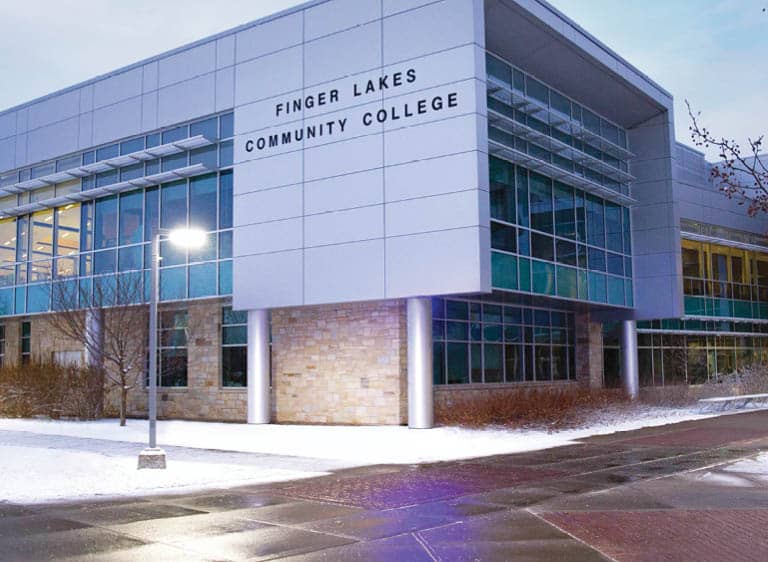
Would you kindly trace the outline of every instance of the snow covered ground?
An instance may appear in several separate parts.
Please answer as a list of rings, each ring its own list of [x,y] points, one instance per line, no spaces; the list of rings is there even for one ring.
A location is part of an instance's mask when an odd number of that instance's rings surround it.
[[[147,421],[129,420],[127,427],[121,428],[115,420],[87,422],[0,419],[0,500],[27,502],[100,495],[136,495],[183,489],[228,487],[317,476],[335,469],[376,464],[403,464],[460,459],[537,450],[571,444],[586,437],[711,417],[718,414],[700,414],[694,409],[679,409],[641,407],[602,414],[586,427],[554,432],[535,430],[437,428],[430,430],[410,430],[405,427],[366,427],[278,425],[254,426],[235,424],[177,421],[158,421],[158,444],[168,449],[168,469],[164,471],[136,471],[137,455],[147,440]]]

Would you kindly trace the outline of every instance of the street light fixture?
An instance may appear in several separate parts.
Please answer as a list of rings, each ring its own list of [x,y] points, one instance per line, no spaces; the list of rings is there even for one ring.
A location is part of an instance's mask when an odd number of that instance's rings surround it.
[[[139,454],[138,469],[166,469],[166,456],[164,450],[157,447],[156,438],[157,404],[157,331],[159,288],[160,241],[163,236],[167,236],[168,241],[177,246],[187,248],[198,248],[205,245],[207,236],[205,232],[199,229],[191,228],[181,228],[173,230],[154,228],[152,238],[152,262],[150,278],[149,342],[149,384],[148,392],[149,446]]]

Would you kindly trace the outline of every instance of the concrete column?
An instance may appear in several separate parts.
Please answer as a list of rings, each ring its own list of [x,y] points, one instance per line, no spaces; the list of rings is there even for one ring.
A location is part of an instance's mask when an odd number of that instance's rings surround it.
[[[621,373],[622,385],[626,392],[633,399],[637,399],[639,392],[639,382],[637,341],[636,322],[633,320],[623,320],[621,326]]]
[[[270,355],[269,310],[250,310],[248,314],[247,381],[247,423],[252,424],[268,424],[271,420],[270,393]]]
[[[87,343],[85,347],[85,364],[90,367],[98,368],[103,366],[102,356],[103,336],[103,319],[104,311],[96,309],[87,309],[85,313],[85,328]]]
[[[407,352],[408,366],[408,426],[413,429],[427,429],[432,428],[434,423],[433,404],[433,351],[431,298],[409,298],[407,302],[407,324],[408,346]]]

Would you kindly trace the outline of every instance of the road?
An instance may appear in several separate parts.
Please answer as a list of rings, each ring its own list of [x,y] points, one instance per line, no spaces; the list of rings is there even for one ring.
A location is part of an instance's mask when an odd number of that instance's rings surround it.
[[[330,476],[214,492],[34,506],[0,503],[0,561],[39,560],[169,561],[278,559],[309,561],[531,560],[714,561],[768,560],[768,454],[768,412],[759,411],[591,438],[578,445],[536,452],[416,466],[378,466],[336,471]]]

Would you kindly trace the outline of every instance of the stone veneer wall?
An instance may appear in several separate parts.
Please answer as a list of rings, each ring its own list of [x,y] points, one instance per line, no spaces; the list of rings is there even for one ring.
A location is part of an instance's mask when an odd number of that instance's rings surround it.
[[[276,422],[394,425],[407,423],[407,340],[405,302],[400,300],[328,305],[272,310],[272,354],[273,392]]]
[[[584,386],[590,388],[602,388],[604,384],[604,359],[602,323],[593,321],[588,312],[576,312],[575,317],[575,357],[576,379]]]
[[[226,301],[216,299],[190,302],[183,306],[188,312],[188,388],[161,388],[158,392],[158,416],[162,418],[245,422],[247,414],[247,399],[246,390],[242,388],[225,388],[221,386],[221,310]],[[147,408],[147,393],[141,380],[138,387],[129,393],[128,415],[137,417],[146,416]],[[116,394],[110,394],[110,404],[116,411],[118,402]],[[172,307],[164,307],[160,310],[168,310]]]

